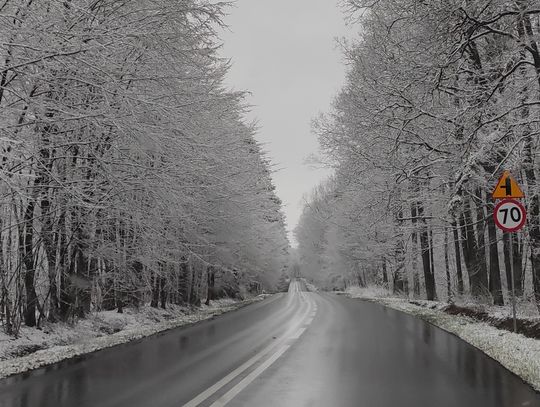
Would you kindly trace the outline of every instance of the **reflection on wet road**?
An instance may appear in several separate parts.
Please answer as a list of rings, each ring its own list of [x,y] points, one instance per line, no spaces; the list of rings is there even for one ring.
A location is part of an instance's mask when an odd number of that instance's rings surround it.
[[[302,284],[295,283],[288,293],[274,296],[264,301],[206,322],[48,367],[0,381],[0,407],[125,406],[135,407],[196,406],[275,406],[374,407],[397,406],[464,406],[485,407],[540,406],[540,397],[518,378],[491,359],[452,335],[412,317],[377,305],[328,294],[306,293]]]

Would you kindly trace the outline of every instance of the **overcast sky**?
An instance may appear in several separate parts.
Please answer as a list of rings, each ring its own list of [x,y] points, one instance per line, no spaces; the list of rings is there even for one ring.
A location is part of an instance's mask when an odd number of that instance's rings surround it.
[[[306,165],[305,160],[311,153],[318,153],[317,139],[310,131],[310,121],[321,112],[326,111],[343,83],[345,70],[340,50],[336,44],[336,37],[352,37],[355,28],[346,26],[342,12],[338,6],[338,0],[237,0],[235,7],[230,9],[226,22],[230,28],[221,35],[224,42],[223,55],[232,59],[233,65],[228,78],[229,86],[237,90],[247,90],[252,94],[247,101],[254,106],[249,118],[258,120],[260,128],[258,138],[264,145],[277,170],[273,176],[279,197],[283,200],[289,230],[293,229],[297,223],[302,210],[302,197],[330,173],[326,170],[316,170]]]

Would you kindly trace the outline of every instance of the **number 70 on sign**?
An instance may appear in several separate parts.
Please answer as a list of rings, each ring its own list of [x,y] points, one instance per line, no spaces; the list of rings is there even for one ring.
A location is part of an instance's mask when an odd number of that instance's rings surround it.
[[[494,210],[494,219],[497,226],[500,229],[507,232],[515,232],[523,228],[526,222],[526,209],[521,203],[513,199],[506,199],[497,204]]]

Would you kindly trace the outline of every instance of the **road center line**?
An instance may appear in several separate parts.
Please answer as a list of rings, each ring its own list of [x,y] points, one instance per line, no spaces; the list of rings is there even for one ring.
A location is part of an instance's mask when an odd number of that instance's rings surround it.
[[[279,346],[279,344],[274,343],[267,347],[237,368],[223,378],[191,400],[187,403],[182,406],[185,407],[196,407],[210,397],[220,389],[233,380],[243,372],[256,363],[266,355],[272,351],[276,346]]]
[[[293,342],[297,340],[306,330],[308,328],[304,327],[297,330],[294,334],[289,337],[289,342],[280,348],[260,365],[252,372],[226,393],[209,406],[211,407],[224,407],[249,385],[260,375],[267,369],[287,351],[291,347]]]
[[[303,325],[305,325],[304,321],[311,311],[313,304],[311,301],[306,301],[308,306],[307,310],[303,312],[299,321],[301,321],[288,329],[279,340],[273,343],[255,355],[247,361],[210,387],[181,407],[197,407],[206,400],[245,371],[269,354],[275,349],[282,345],[290,339],[296,340],[305,330],[305,328],[301,329],[301,333],[299,335],[297,329]],[[224,395],[225,396],[242,383],[255,372],[259,370],[261,366],[266,366],[267,362],[273,358],[276,354],[280,354],[274,360],[274,361],[286,351],[281,352],[279,347],[279,350],[273,354],[255,370]],[[288,335],[292,332],[296,332],[292,335]],[[287,343],[286,348],[291,346]],[[265,370],[262,368],[261,373]],[[267,367],[274,363],[272,362]]]
[[[235,386],[225,394],[213,403],[210,407],[224,407],[235,397],[268,368],[280,357],[289,349],[291,345],[285,345],[280,348],[269,358],[256,369],[243,379]]]
[[[305,332],[306,328],[305,327],[300,329],[295,333],[296,334],[291,335],[290,339],[296,340]]]

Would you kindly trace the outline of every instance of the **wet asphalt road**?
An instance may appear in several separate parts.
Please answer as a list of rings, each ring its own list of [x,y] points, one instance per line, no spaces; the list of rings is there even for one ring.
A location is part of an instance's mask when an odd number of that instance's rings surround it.
[[[410,316],[373,304],[330,294],[306,293],[301,283],[292,283],[289,293],[276,295],[261,302],[205,322],[65,362],[0,381],[0,407],[196,407],[242,406],[317,407],[414,407],[431,406],[487,407],[540,406],[540,397],[518,378],[491,359],[452,335]]]

